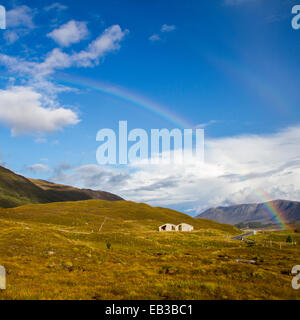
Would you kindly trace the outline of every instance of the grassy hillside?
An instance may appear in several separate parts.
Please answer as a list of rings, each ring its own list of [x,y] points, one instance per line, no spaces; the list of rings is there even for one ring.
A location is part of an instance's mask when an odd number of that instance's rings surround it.
[[[0,264],[7,269],[7,290],[0,290],[0,299],[238,299],[299,299],[299,293],[291,288],[290,268],[299,263],[300,251],[300,234],[291,233],[293,240],[297,242],[296,246],[285,242],[288,232],[264,233],[254,237],[256,244],[250,246],[243,242],[232,240],[231,236],[240,233],[236,228],[201,219],[197,220],[175,211],[129,202],[112,202],[92,200],[74,203],[55,203],[43,205],[31,205],[10,209],[0,209]],[[176,223],[185,222],[195,225],[195,232],[180,233],[176,232],[161,233],[157,231],[157,227],[164,222]],[[256,264],[247,264],[249,259],[254,259]],[[242,263],[235,259],[244,259]],[[282,241],[282,249],[278,248]]]
[[[118,196],[108,192],[91,190],[89,189],[81,189],[70,186],[63,185],[50,182],[43,180],[30,179],[30,181],[40,188],[43,189],[52,200],[51,202],[77,201],[87,200],[94,199],[98,199],[110,201],[117,201],[124,200]]]
[[[0,207],[5,208],[10,208],[32,203],[34,204],[67,201],[73,201],[93,199],[99,199],[113,201],[118,201],[123,199],[108,192],[90,190],[84,189],[80,189],[62,185],[60,185],[40,180],[28,179],[0,166]]]
[[[18,175],[7,169],[0,166],[0,207],[8,208],[17,206],[29,203],[45,203],[50,201],[50,200],[46,193],[41,189],[29,180],[22,176]]]
[[[114,202],[98,200],[89,200],[87,201],[55,203],[39,205],[29,205],[0,211],[0,217],[6,217],[17,221],[41,223],[49,225],[72,227],[89,232],[97,232],[102,225],[101,232],[140,231],[156,231],[160,225],[167,223],[178,224],[184,222],[193,225],[195,229],[213,229],[232,234],[240,232],[237,228],[229,225],[220,224],[216,222],[202,219],[198,220],[174,210],[163,208],[156,208],[145,204],[141,204],[127,201],[118,201]]]

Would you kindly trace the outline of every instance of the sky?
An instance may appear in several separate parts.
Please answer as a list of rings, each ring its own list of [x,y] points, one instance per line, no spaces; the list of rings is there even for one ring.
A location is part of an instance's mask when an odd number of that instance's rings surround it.
[[[163,1],[155,0],[65,1],[0,1],[6,9],[6,29],[0,32],[0,164],[27,177],[46,179],[54,182],[116,193],[128,200],[177,209],[195,216],[207,208],[276,199],[300,200],[300,61],[300,31],[292,28],[292,7],[298,2],[290,0],[216,0],[212,1],[184,0]],[[205,128],[205,163],[193,162],[178,164],[145,165],[142,161],[121,166],[100,166],[95,158],[99,143],[96,139],[97,132],[105,127],[118,131],[118,123],[123,120],[128,121],[128,129],[141,128],[148,132],[152,129]]]

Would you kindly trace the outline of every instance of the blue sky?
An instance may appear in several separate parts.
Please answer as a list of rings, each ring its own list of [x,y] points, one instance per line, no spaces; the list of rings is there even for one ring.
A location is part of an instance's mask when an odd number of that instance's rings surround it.
[[[292,10],[297,1],[275,0],[271,3],[263,0],[167,1],[89,1],[83,2],[75,1],[0,1],[7,11],[7,30],[0,30],[0,160],[2,164],[23,175],[113,192],[130,199],[174,208],[195,214],[210,206],[258,201],[257,190],[263,190],[268,199],[283,198],[299,200],[300,177],[299,173],[300,63],[300,32],[291,28]],[[96,161],[96,151],[99,144],[95,139],[97,131],[103,128],[117,129],[119,120],[127,120],[129,129],[174,128],[178,126],[172,118],[177,118],[182,126],[205,126],[207,145],[207,160],[203,166],[189,165],[183,167],[99,167]],[[175,115],[169,119],[150,110],[153,105],[159,105],[163,112]],[[144,108],[127,97],[136,97],[145,102]]]

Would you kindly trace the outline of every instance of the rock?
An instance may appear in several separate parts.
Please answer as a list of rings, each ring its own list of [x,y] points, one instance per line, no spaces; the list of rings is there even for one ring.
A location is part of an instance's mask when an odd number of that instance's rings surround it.
[[[176,268],[172,267],[168,267],[166,268],[165,269],[165,273],[169,275],[173,275],[177,274],[178,270]]]
[[[172,275],[176,274],[178,272],[176,270],[172,269],[168,270],[167,269],[167,274]]]
[[[255,264],[258,262],[256,260],[252,260],[240,259],[236,259],[234,260],[238,263],[251,264]]]

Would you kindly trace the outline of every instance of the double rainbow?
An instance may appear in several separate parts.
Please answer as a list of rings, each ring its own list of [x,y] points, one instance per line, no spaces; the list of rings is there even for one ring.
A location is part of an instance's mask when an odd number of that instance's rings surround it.
[[[68,86],[74,86],[85,89],[89,89],[106,94],[131,103],[141,108],[159,116],[183,129],[188,128],[193,128],[194,126],[188,121],[165,107],[164,107],[159,104],[137,94],[129,91],[127,89],[116,86],[110,86],[97,81],[81,77],[72,77],[73,78],[64,77],[56,79],[62,84]],[[277,208],[275,203],[269,200],[270,196],[262,189],[256,189],[255,192],[258,199],[263,205],[265,211],[270,217],[273,222],[283,229],[290,229],[290,228],[284,217],[284,214]]]

